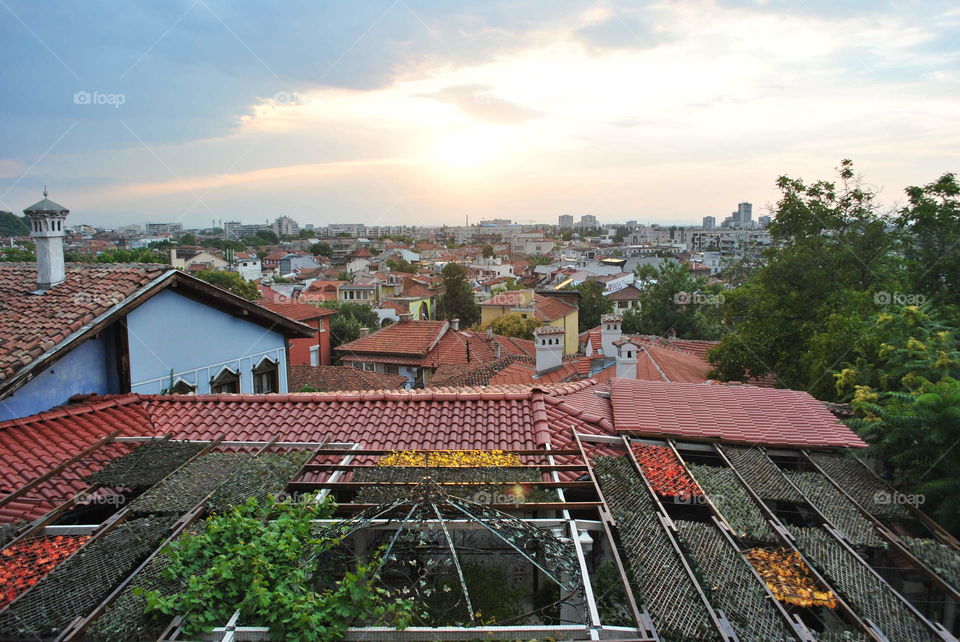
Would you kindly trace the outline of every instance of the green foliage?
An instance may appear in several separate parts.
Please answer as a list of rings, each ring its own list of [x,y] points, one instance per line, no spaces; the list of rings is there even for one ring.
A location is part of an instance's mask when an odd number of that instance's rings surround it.
[[[177,240],[180,245],[197,245],[197,239],[194,234],[190,233],[185,233],[180,236]]]
[[[905,259],[909,289],[913,292],[920,292],[944,305],[960,306],[960,185],[955,174],[947,173],[934,182],[922,187],[913,186],[906,189],[909,205],[902,209],[896,221],[897,226],[908,234],[902,240],[902,249]]]
[[[316,536],[311,520],[331,516],[333,507],[330,500],[318,505],[308,497],[296,502],[258,502],[254,499],[223,513],[208,518],[202,533],[182,537],[168,545],[162,553],[171,559],[163,574],[171,581],[186,580],[185,589],[169,596],[154,590],[146,594],[148,612],[183,617],[185,634],[196,637],[226,623],[235,611],[240,611],[239,623],[249,626],[267,626],[274,640],[313,641],[342,639],[348,627],[359,621],[366,624],[404,627],[413,613],[412,601],[401,600],[377,585],[379,562],[377,557],[338,578],[324,577],[329,571],[319,563],[320,555],[339,543],[336,539]],[[336,588],[316,589],[323,582]]]
[[[600,324],[601,316],[612,311],[612,302],[603,294],[605,286],[597,281],[589,280],[575,287],[580,293],[578,320],[579,332],[584,332]]]
[[[399,244],[412,245],[415,243],[415,239],[413,237],[405,235],[393,235],[389,236],[384,236],[383,239],[392,241]]]
[[[599,566],[592,575],[591,582],[601,620],[605,625],[624,626],[633,626],[632,616],[627,609],[627,597],[618,572],[612,561],[607,561]]]
[[[613,238],[614,243],[622,243],[625,239],[630,233],[630,230],[625,226],[618,226],[615,231]]]
[[[495,253],[494,248],[489,244],[483,246],[482,251],[482,256],[485,258],[490,258],[494,257]]]
[[[70,261],[84,263],[136,263],[169,264],[169,252],[159,249],[138,248],[126,250],[118,249],[106,250],[96,254],[78,253],[69,253],[66,258]]]
[[[448,319],[459,318],[462,326],[466,327],[476,324],[480,318],[480,308],[474,298],[472,286],[468,281],[466,268],[457,263],[448,263],[442,270],[442,280],[443,293],[438,303],[439,318]]]
[[[388,259],[386,262],[387,266],[393,271],[414,274],[417,272],[417,267],[407,261],[402,257],[398,257],[395,259]]]
[[[505,291],[515,291],[523,289],[523,285],[518,282],[516,278],[512,277],[508,277],[502,285],[496,286],[491,290],[494,295]]]
[[[328,301],[322,304],[322,307],[337,310],[338,314],[332,316],[330,324],[330,339],[331,349],[349,342],[356,340],[359,336],[361,328],[367,327],[373,333],[380,327],[379,318],[376,312],[369,306],[363,303],[351,302]]]
[[[960,532],[960,449],[956,448],[960,435],[960,382],[949,376],[935,383],[917,378],[918,385],[910,392],[890,392],[878,396],[862,389],[853,404],[862,417],[847,422],[871,444],[874,452],[888,460],[894,466],[901,492],[922,494],[925,502],[919,507],[929,513],[940,523],[955,533]]]
[[[233,250],[239,252],[246,251],[247,247],[244,242],[238,240],[216,239],[204,239],[201,243],[203,247],[210,248],[214,248],[222,250]]]
[[[238,273],[234,272],[214,270],[208,271],[199,271],[195,273],[195,276],[214,285],[252,301],[258,300],[262,295],[255,283],[245,281]]]
[[[345,270],[339,272],[337,276],[337,280],[343,281],[347,281],[347,282],[351,281],[351,277],[349,272]]]
[[[7,247],[5,248],[0,248],[0,262],[29,262],[31,263],[36,261],[36,257],[34,253],[31,249],[22,249],[14,247]]]
[[[0,211],[0,236],[27,236],[30,232],[26,215],[18,216],[10,212],[4,211]]]
[[[536,254],[527,256],[526,259],[532,268],[537,266],[544,265],[548,265],[554,262],[555,259],[551,257],[544,255]]]
[[[623,334],[641,334],[644,328],[644,323],[639,309],[631,308],[630,309],[624,310],[621,315],[622,317],[621,329]]]
[[[520,313],[510,313],[497,318],[484,325],[482,329],[492,328],[494,333],[498,335],[513,337],[532,340],[534,329],[542,325],[540,321],[534,318],[524,318]]]
[[[765,252],[763,265],[757,268],[746,283],[724,294],[723,325],[729,331],[709,356],[716,366],[714,375],[727,380],[741,380],[749,374],[755,376],[774,371],[785,386],[809,391],[818,398],[833,399],[836,394],[828,373],[836,369],[877,310],[873,295],[883,291],[896,292],[895,235],[886,218],[879,213],[873,194],[861,186],[850,161],[843,161],[839,170],[839,183],[820,181],[810,184],[784,176],[777,181],[782,195],[775,209],[775,222],[768,228],[779,246]]]
[[[299,388],[296,392],[306,393],[325,392],[325,390],[315,386],[311,384],[305,384]]]
[[[507,582],[500,568],[473,563],[464,563],[461,568],[475,614],[479,614],[479,620],[488,626],[518,617],[524,613],[521,607],[525,592],[522,588],[512,589],[507,588]],[[430,594],[431,599],[427,602],[424,626],[460,626],[469,625],[470,620],[466,612],[463,591],[459,577],[456,573],[451,573],[439,580],[435,588]]]
[[[685,266],[673,261],[664,261],[653,277],[649,266],[638,266],[637,271],[646,284],[642,287],[639,299],[641,310],[640,315],[631,315],[630,325],[637,333],[664,336],[673,331],[680,337],[688,339],[717,339],[720,334],[720,309],[724,299],[721,286],[709,283],[706,278],[693,276]]]
[[[309,251],[312,255],[317,256],[331,257],[333,253],[333,250],[329,243],[321,241],[313,244],[310,246]]]

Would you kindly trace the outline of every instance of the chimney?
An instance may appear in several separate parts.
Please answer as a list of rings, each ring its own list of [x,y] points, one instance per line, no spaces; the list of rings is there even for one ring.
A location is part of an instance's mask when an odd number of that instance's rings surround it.
[[[628,339],[622,339],[617,341],[615,345],[616,355],[616,378],[637,379],[637,363],[639,346]]]
[[[494,336],[494,332],[492,327],[488,327],[486,331],[487,335],[488,340],[492,340]]]
[[[621,328],[622,316],[614,314],[609,314],[601,316],[601,346],[604,357],[611,357],[617,355],[617,350],[614,343],[621,338],[622,334]]]
[[[44,187],[44,199],[25,209],[24,213],[29,219],[30,231],[36,247],[38,293],[66,280],[63,247],[63,238],[65,234],[63,228],[64,221],[69,212],[66,208],[48,199],[46,187]]]
[[[400,324],[401,323],[407,323],[411,322],[413,314],[408,312],[406,313],[402,313],[398,315]]]
[[[454,318],[450,320],[450,325],[451,329],[455,331],[459,331],[460,327],[460,322],[459,318]]]
[[[564,329],[556,326],[541,326],[534,330],[536,369],[538,375],[562,366],[565,333]]]
[[[499,341],[495,343],[494,348],[494,355],[495,359],[500,359],[501,357],[501,345]]]
[[[369,336],[370,330],[369,328],[365,327],[361,327],[359,331],[359,337],[357,338],[363,338]]]

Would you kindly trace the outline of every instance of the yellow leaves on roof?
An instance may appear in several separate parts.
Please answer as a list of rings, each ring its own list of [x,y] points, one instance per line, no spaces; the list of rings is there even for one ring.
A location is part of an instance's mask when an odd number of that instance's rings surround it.
[[[516,466],[521,465],[520,456],[498,450],[460,450],[426,451],[409,450],[407,451],[394,451],[378,460],[377,466],[412,467],[493,467]]]

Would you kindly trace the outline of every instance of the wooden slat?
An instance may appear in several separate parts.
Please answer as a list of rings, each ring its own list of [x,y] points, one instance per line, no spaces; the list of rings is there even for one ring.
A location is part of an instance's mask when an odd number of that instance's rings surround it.
[[[542,449],[534,450],[501,450],[500,453],[529,456],[566,455],[583,455],[580,451],[572,449],[547,451]],[[403,451],[374,449],[359,449],[351,452],[351,454],[362,455],[388,455]],[[318,455],[343,455],[345,451],[342,449],[327,449],[326,448],[317,452]],[[418,449],[414,452],[431,454],[436,453],[448,453],[452,451],[448,450],[424,450]],[[491,452],[486,450],[466,449],[461,449],[470,452]]]
[[[534,503],[509,504],[488,504],[487,506],[496,510],[505,511],[513,511],[517,510],[532,511],[588,510],[593,509],[597,509],[602,506],[602,502],[560,502]],[[347,512],[354,513],[376,507],[378,504],[339,504],[337,508],[338,512]],[[410,505],[398,505],[398,508],[409,507]]]
[[[347,465],[341,464],[309,464],[304,467],[304,471],[312,471],[316,472],[338,470],[349,471],[364,470],[368,470],[372,468],[383,468],[379,466],[352,464]],[[521,469],[535,469],[543,471],[549,471],[553,470],[562,471],[587,471],[587,466],[583,464],[563,465],[555,465],[546,464],[542,465],[499,466],[496,468]],[[460,470],[481,469],[486,470],[490,467],[483,466],[442,467],[435,466],[413,468],[434,468],[442,470]],[[352,452],[346,451],[340,454],[353,454]]]
[[[567,482],[543,481],[491,481],[489,482],[433,482],[440,486],[475,486],[479,487],[524,485],[542,488],[593,488],[593,484],[588,481],[571,481]],[[372,486],[392,486],[407,487],[416,486],[422,483],[418,481],[403,481],[399,482],[383,481],[352,481],[348,482],[292,482],[287,486],[311,489],[356,490]]]

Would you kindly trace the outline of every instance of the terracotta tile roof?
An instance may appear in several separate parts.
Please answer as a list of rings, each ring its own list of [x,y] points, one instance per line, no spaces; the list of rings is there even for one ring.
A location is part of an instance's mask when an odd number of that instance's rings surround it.
[[[501,356],[513,355],[534,357],[536,351],[533,341],[519,338],[494,335],[492,339],[488,338],[486,334],[467,331],[459,331],[455,332],[451,330],[445,333],[438,343],[424,358],[422,362],[424,366],[437,368],[444,364],[464,364],[480,362],[488,362],[495,359],[495,344],[499,344],[501,348]]]
[[[436,343],[449,326],[446,321],[412,321],[404,323],[396,323],[379,330],[367,336],[337,347],[336,350],[343,354],[352,353],[360,355],[371,353],[376,354],[399,354],[424,357]]]
[[[169,270],[168,266],[139,264],[68,264],[65,281],[51,288],[41,295],[31,294],[37,289],[35,264],[0,264],[0,382],[9,378],[22,368],[70,335]]]
[[[308,384],[322,391],[336,391],[398,389],[406,382],[406,377],[398,375],[381,374],[350,367],[336,366],[290,366],[289,389],[296,392]]]
[[[491,385],[491,379],[510,365],[518,362],[533,365],[533,358],[511,354],[494,360],[478,360],[469,364],[453,363],[442,363],[435,371],[429,382],[429,387],[446,386],[466,386]]]
[[[632,285],[629,285],[608,295],[606,299],[613,301],[633,301],[638,299],[641,293],[639,289]]]
[[[297,302],[281,303],[270,301],[258,301],[260,305],[276,313],[298,321],[311,320],[336,314],[336,310],[316,306]]]
[[[403,303],[388,300],[381,303],[380,306],[381,309],[392,309],[401,314],[405,314],[409,312],[409,309],[407,305]]]
[[[805,392],[782,389],[766,389],[749,386],[727,386],[614,379],[610,382],[615,429],[655,435],[668,435],[697,439],[722,440],[739,443],[825,447],[865,447],[865,443],[848,428],[837,420],[821,403]]]
[[[576,308],[557,298],[550,296],[535,295],[534,296],[534,306],[536,318],[545,322],[549,322],[560,319],[574,311]]]
[[[398,296],[402,297],[421,298],[430,298],[434,296],[433,292],[427,288],[419,284],[414,284],[405,288]]]

